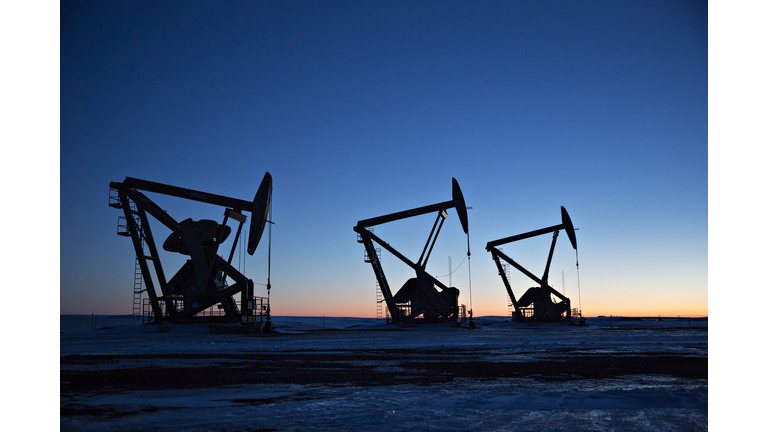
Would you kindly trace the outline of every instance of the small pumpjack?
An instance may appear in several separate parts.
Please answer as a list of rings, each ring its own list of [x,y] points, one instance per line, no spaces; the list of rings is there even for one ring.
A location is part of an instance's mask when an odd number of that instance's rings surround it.
[[[359,221],[353,229],[358,233],[358,242],[363,243],[365,247],[367,258],[373,269],[393,323],[425,323],[446,322],[461,323],[461,317],[459,301],[459,290],[454,287],[448,287],[429,274],[425,270],[428,260],[447,215],[446,209],[455,208],[464,231],[468,235],[467,210],[462,192],[455,178],[452,178],[452,200],[440,203],[364,220]],[[369,227],[437,211],[437,217],[418,261],[414,263],[372,232]],[[395,295],[392,295],[390,288],[374,246],[374,241],[416,271],[416,277],[408,280]]]
[[[118,234],[131,237],[151,308],[149,322],[204,323],[239,322],[250,327],[268,330],[273,329],[269,313],[269,298],[254,297],[254,283],[231,265],[243,225],[247,219],[243,211],[251,212],[250,228],[247,249],[248,254],[253,255],[258,245],[268,219],[272,189],[272,177],[267,171],[252,202],[128,177],[124,181],[110,183],[110,206],[123,209],[124,215],[118,225]],[[186,219],[178,222],[140,191],[157,193],[225,207],[223,222]],[[190,256],[186,262],[170,280],[166,278],[150,226],[148,214],[170,229],[171,233],[162,245],[164,250]],[[236,221],[238,226],[228,261],[218,255],[218,248],[229,236],[231,229],[227,224],[229,219]],[[162,294],[158,297],[148,262],[153,265]],[[203,311],[218,306],[217,312],[207,314]],[[240,293],[240,308],[233,297]]]
[[[559,322],[566,321],[571,322],[571,315],[570,300],[551,287],[548,283],[548,275],[559,230],[564,229],[574,250],[577,250],[575,231],[571,220],[565,208],[561,206],[562,223],[557,225],[493,241],[487,243],[486,250],[491,253],[500,275],[503,281],[515,311],[514,319],[519,322]],[[543,276],[539,278],[497,248],[497,246],[545,234],[553,233],[552,242]],[[500,261],[502,259],[536,282],[540,286],[529,288],[518,300],[513,293],[509,281]],[[553,301],[552,296],[561,301]]]

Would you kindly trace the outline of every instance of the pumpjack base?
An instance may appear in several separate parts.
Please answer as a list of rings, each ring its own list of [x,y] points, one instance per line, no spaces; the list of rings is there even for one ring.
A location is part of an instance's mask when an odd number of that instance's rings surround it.
[[[269,304],[268,298],[260,297],[250,297],[249,304],[255,308],[243,311],[246,313],[228,314],[224,313],[225,310],[214,305],[194,315],[179,315],[183,310],[183,300],[175,297],[163,297],[157,298],[162,306],[163,316],[159,319],[154,315],[153,310],[150,306],[150,299],[145,297],[142,310],[142,319],[144,324],[156,324],[162,322],[167,322],[175,324],[215,324],[238,323],[248,327],[264,331],[270,331],[274,329],[268,312]],[[177,306],[176,314],[168,314],[165,307],[167,299]],[[235,303],[239,306],[239,302]]]
[[[571,322],[570,309],[570,300],[565,297],[563,301],[555,303],[547,297],[550,290],[549,288],[533,287],[527,290],[517,301],[521,314],[514,316],[518,322]]]

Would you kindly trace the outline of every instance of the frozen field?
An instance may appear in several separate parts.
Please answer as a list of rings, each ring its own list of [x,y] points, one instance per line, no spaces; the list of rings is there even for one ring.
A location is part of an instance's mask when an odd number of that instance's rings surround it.
[[[205,325],[145,325],[129,317],[99,316],[93,331],[91,316],[60,316],[60,430],[173,430],[228,431],[358,430],[496,430],[687,431],[708,430],[708,323],[706,319],[651,319],[587,318],[587,327],[513,324],[504,317],[479,317],[477,331],[441,325],[396,327],[371,318],[274,317],[278,333],[254,334],[239,331],[239,326]]]

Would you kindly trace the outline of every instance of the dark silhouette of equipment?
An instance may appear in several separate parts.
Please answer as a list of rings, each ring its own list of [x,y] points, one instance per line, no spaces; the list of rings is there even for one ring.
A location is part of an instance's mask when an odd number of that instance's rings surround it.
[[[562,223],[557,225],[493,241],[487,243],[486,248],[491,254],[506,288],[515,311],[515,318],[518,322],[535,321],[545,322],[571,320],[570,300],[551,287],[548,283],[549,270],[559,230],[564,229],[574,249],[577,250],[577,245],[574,228],[570,218],[565,208],[561,206]],[[497,246],[545,234],[553,233],[552,242],[543,276],[540,279],[498,249]],[[500,257],[521,272],[536,282],[540,286],[530,288],[521,296],[519,300],[515,297],[506,274],[500,262]],[[561,301],[552,300],[552,296]]]
[[[196,323],[203,322],[237,322],[271,330],[269,299],[253,296],[253,282],[231,265],[243,225],[247,219],[242,211],[251,212],[250,230],[248,234],[247,253],[253,255],[263,234],[271,205],[272,177],[267,171],[252,202],[128,177],[122,182],[110,182],[110,206],[123,209],[124,215],[118,225],[118,234],[128,236],[132,239],[151,308],[150,322]],[[222,224],[207,219],[195,221],[189,218],[178,222],[140,191],[162,194],[226,207]],[[165,250],[190,257],[172,278],[167,280],[150,227],[148,214],[172,231],[161,247]],[[227,260],[218,255],[218,248],[229,236],[231,229],[227,224],[229,218],[237,222],[237,231]],[[234,298],[239,292],[241,298],[239,307]],[[150,271],[150,261],[156,274],[154,280]],[[161,296],[155,290],[155,279],[161,291]],[[206,309],[212,312],[214,306],[219,306],[215,313],[205,313]]]
[[[425,270],[430,255],[446,217],[448,209],[455,208],[464,232],[468,234],[467,208],[460,188],[455,178],[452,181],[452,200],[427,206],[360,221],[353,229],[358,233],[358,242],[364,243],[367,259],[372,267],[393,322],[460,322],[459,290],[454,287],[448,287],[429,274]],[[414,263],[387,243],[375,235],[367,228],[386,223],[424,214],[437,211],[437,217],[418,261]],[[375,242],[402,261],[416,272],[416,277],[409,279],[394,296],[391,291],[373,242]]]

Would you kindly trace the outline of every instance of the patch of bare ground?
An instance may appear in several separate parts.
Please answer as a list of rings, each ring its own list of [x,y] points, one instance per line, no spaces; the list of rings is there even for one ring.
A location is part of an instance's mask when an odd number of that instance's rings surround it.
[[[584,379],[604,379],[630,375],[663,375],[680,378],[707,379],[708,361],[706,357],[651,352],[643,353],[547,352],[524,361],[498,361],[499,352],[492,350],[432,349],[428,350],[406,349],[374,349],[349,351],[293,352],[270,352],[246,354],[76,355],[60,357],[61,365],[86,367],[64,368],[60,371],[61,395],[116,393],[127,391],[209,388],[230,385],[263,384],[306,384],[380,386],[407,384],[425,385],[450,382],[458,379],[491,380],[502,378],[531,378],[542,381],[562,381]],[[205,360],[197,365],[174,366],[174,361]],[[61,415],[82,415],[81,411],[70,413],[62,407]],[[127,361],[131,361],[129,367],[119,366]]]

